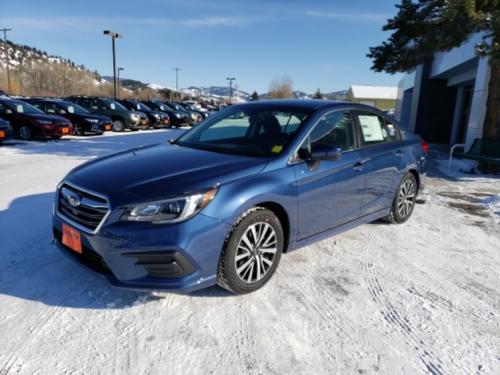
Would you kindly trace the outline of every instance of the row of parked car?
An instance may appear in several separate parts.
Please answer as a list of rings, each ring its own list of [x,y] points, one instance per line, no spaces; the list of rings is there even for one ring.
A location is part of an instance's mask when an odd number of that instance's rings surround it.
[[[107,131],[123,132],[127,129],[133,131],[154,128],[158,129],[167,127],[194,126],[210,115],[209,111],[195,107],[193,103],[162,101],[154,99],[144,101],[131,99],[115,100],[109,98],[85,96],[72,96],[65,98],[47,98],[41,97],[25,98],[0,97],[0,142],[12,136],[26,140],[37,138],[49,138],[56,139],[69,134],[81,135],[90,134],[99,135]]]

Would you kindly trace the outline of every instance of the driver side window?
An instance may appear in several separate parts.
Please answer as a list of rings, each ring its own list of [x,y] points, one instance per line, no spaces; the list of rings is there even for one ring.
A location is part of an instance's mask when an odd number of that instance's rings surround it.
[[[351,111],[345,110],[343,111],[337,111],[329,113],[323,116],[309,135],[311,147],[318,144],[340,147],[344,152],[355,148],[355,141],[353,121]]]

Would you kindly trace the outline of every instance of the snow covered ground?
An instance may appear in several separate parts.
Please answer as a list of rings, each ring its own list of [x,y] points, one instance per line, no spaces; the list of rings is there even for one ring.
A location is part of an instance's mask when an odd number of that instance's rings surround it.
[[[111,288],[107,283],[64,257],[52,246],[50,215],[55,186],[71,168],[91,158],[132,146],[168,140],[180,131],[166,130],[70,139],[53,142],[8,142],[0,147],[0,374],[124,374],[210,374],[290,374],[500,374],[500,179],[489,176],[466,175],[455,169],[444,174],[446,162],[441,154],[431,167],[425,204],[417,205],[413,217],[404,225],[369,224],[284,256],[273,280],[262,290],[250,295],[233,296],[215,287],[189,295],[128,292]]]

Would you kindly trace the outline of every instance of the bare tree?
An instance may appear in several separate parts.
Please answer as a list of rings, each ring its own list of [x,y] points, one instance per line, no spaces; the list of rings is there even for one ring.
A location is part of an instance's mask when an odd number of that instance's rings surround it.
[[[293,98],[293,82],[291,78],[287,76],[283,76],[277,79],[273,79],[270,83],[269,88],[269,97],[274,99],[289,98]]]

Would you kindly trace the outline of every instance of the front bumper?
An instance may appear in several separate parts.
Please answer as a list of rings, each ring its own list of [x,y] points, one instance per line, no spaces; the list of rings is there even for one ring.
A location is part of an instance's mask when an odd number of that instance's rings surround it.
[[[40,137],[45,138],[59,137],[67,135],[71,135],[73,131],[73,127],[70,125],[37,125],[36,129],[39,131],[35,131],[35,134]]]
[[[72,226],[60,213],[53,213],[53,230],[56,243],[59,249],[64,253],[106,279],[115,287],[140,290],[162,290],[188,292],[215,285],[219,258],[227,233],[231,230],[229,225],[200,213],[186,222],[168,225],[155,225],[148,223],[135,223],[115,222],[108,225],[104,223],[97,234],[80,230],[82,246],[82,255],[78,254],[61,243],[62,223]]]

